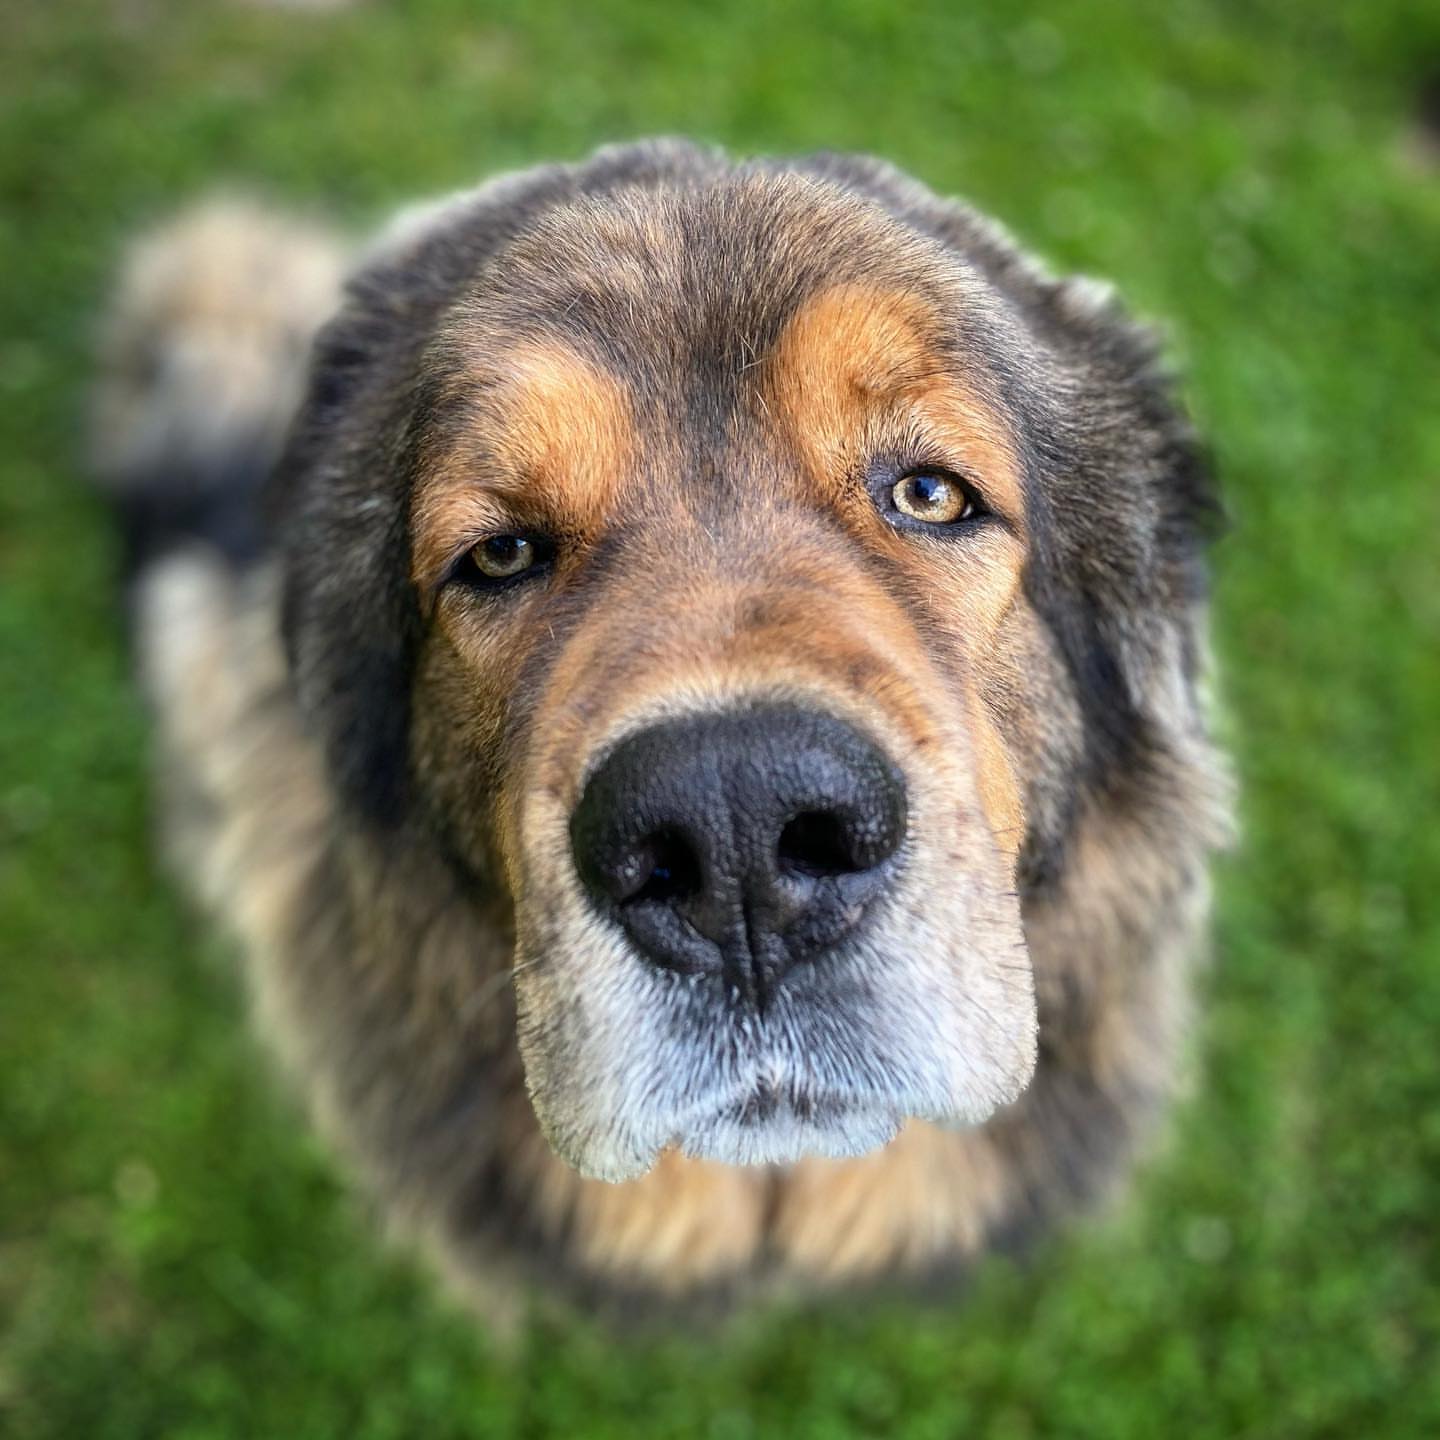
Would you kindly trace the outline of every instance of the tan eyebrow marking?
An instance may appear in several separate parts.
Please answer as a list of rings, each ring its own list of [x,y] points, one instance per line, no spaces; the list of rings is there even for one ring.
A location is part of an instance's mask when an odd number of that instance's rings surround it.
[[[936,317],[920,296],[901,290],[845,282],[821,291],[792,315],[766,363],[762,394],[767,410],[780,418],[819,482],[831,481],[863,460],[881,425],[902,415],[973,472],[995,504],[1019,524],[1024,519],[1019,459],[1008,426],[992,404],[926,339]]]
[[[468,538],[517,524],[517,513],[545,513],[552,524],[572,533],[594,533],[613,506],[618,489],[629,469],[635,442],[630,396],[621,381],[562,342],[536,342],[520,346],[452,381],[450,391],[465,400],[467,387],[474,390],[474,401],[464,422],[434,455],[424,457],[411,505],[412,579],[424,592],[438,583],[448,563]]]

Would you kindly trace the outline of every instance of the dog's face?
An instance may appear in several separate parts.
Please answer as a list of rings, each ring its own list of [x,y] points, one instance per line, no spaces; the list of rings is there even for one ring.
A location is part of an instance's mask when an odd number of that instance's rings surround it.
[[[785,1162],[808,1153],[853,1154],[885,1143],[907,1116],[973,1124],[1019,1094],[1033,1069],[1035,1013],[1014,885],[1021,799],[999,719],[1026,545],[1022,473],[994,376],[962,337],[984,295],[975,281],[861,208],[793,206],[784,195],[725,216],[682,198],[578,208],[511,249],[503,271],[449,313],[429,352],[427,417],[417,436],[409,520],[413,582],[428,621],[417,683],[416,750],[458,843],[479,867],[498,854],[515,909],[520,1041],[534,1106],[553,1145],[582,1171],[617,1180],[644,1172],[666,1146],[729,1162]]]
[[[425,317],[424,332],[362,395],[314,400],[374,414],[331,453],[330,533],[379,535],[345,576],[361,592],[384,572],[390,620],[336,598],[335,558],[298,605],[300,683],[329,663],[307,636],[305,610],[330,594],[326,643],[387,658],[324,683],[327,697],[405,689],[403,721],[354,715],[346,724],[402,733],[409,816],[512,912],[520,1046],[535,1112],[553,1147],[582,1172],[614,1180],[643,1174],[666,1148],[738,1164],[857,1153],[885,1144],[907,1117],[975,1125],[1022,1092],[1035,1066],[1036,1009],[1016,881],[1041,763],[1080,730],[1052,633],[1033,607],[1035,567],[1057,564],[1036,524],[1034,436],[1022,434],[1022,411],[1063,402],[1034,388],[1058,381],[1014,307],[961,255],[832,187],[774,173],[688,187],[619,190],[547,211],[507,240]],[[1053,690],[1039,721],[1034,686]]]

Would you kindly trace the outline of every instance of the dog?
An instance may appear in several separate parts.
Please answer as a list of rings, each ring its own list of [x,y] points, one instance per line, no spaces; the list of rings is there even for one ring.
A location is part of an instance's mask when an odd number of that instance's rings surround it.
[[[322,230],[234,199],[203,204],[137,245],[110,312],[95,406],[95,470],[121,515],[128,605],[143,684],[155,711],[165,843],[193,892],[240,940],[257,1028],[392,1231],[423,1247],[456,1289],[487,1313],[516,1293],[680,1304],[943,1278],[1105,1193],[1129,1170],[1182,1071],[1192,978],[1205,946],[1211,857],[1229,832],[1230,784],[1207,720],[1207,554],[1219,511],[1210,471],[1150,335],[1094,280],[1054,278],[992,222],[873,159],[834,154],[740,162],[691,143],[657,140],[506,176],[401,216],[358,252]]]

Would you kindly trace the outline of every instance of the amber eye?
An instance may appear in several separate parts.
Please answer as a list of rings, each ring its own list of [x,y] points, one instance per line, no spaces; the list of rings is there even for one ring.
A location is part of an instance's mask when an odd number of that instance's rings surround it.
[[[939,471],[923,470],[903,476],[892,488],[892,503],[897,511],[916,520],[936,524],[949,524],[969,518],[975,511],[975,507],[964,485],[955,477]]]
[[[531,539],[521,535],[506,534],[489,537],[474,546],[468,555],[478,574],[486,579],[499,581],[517,577],[535,566],[540,558],[538,547]]]

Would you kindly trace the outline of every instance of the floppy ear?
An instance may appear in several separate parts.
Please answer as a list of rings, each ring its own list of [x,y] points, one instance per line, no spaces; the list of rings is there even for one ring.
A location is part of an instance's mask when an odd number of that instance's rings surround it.
[[[1066,802],[1072,814],[1090,803],[1118,814],[1173,804],[1189,751],[1204,727],[1199,689],[1210,542],[1223,526],[1211,465],[1174,393],[1173,379],[1159,359],[1158,337],[1129,318],[1107,291],[1082,280],[1033,286],[1029,299],[1040,333],[1058,355],[1064,380],[1059,401],[1034,418],[1041,457],[1027,487],[1033,551],[1026,578],[1027,597],[1054,639],[1083,721],[1083,760]],[[1063,839],[1037,836],[1026,861],[1031,884],[1049,879],[1060,868]]]
[[[284,587],[283,630],[299,703],[324,742],[331,774],[342,797],[365,818],[388,829],[399,822],[408,805],[410,701],[419,635],[418,610],[410,589],[406,513],[409,489],[404,460],[410,416],[398,400],[411,396],[430,306],[418,306],[406,318],[403,301],[415,282],[408,273],[388,268],[352,283],[347,306],[317,339],[308,393],[276,478],[272,501],[283,517],[276,531],[283,537]]]

